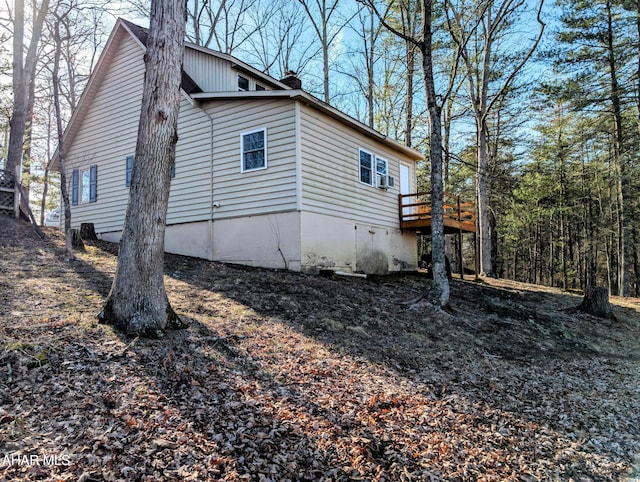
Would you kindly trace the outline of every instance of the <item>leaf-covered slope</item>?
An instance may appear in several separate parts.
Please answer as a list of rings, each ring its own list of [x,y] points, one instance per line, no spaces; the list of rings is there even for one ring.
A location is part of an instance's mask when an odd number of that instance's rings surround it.
[[[8,480],[393,480],[618,480],[638,470],[636,457],[640,452],[640,364],[638,299],[615,305],[618,323],[595,319],[572,310],[581,301],[578,296],[504,281],[452,281],[452,311],[417,312],[404,303],[422,294],[430,282],[422,276],[374,279],[331,279],[220,264],[168,255],[166,284],[173,306],[190,322],[190,327],[160,340],[129,339],[95,323],[94,316],[108,291],[115,266],[114,246],[97,243],[72,266],[61,262],[61,240],[53,231],[45,244],[29,236],[29,227],[13,223],[0,231],[0,454],[15,457],[0,461],[0,474]]]

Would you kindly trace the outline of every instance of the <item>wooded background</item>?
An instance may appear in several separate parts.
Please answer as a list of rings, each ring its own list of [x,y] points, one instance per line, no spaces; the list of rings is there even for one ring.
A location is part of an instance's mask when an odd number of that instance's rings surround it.
[[[491,271],[494,275],[570,289],[599,284],[614,294],[640,296],[640,222],[638,142],[640,138],[640,0],[570,0],[551,2],[520,0],[450,0],[433,2],[435,77],[443,108],[442,113],[445,190],[474,201],[479,185],[486,181],[486,210]],[[421,54],[415,45],[388,31],[370,6],[374,5],[389,25],[408,36],[419,36],[422,0],[359,2],[352,0],[192,0],[188,1],[187,41],[229,53],[279,79],[288,71],[297,71],[305,90],[393,138],[429,154],[427,110],[421,77]],[[36,39],[34,72],[24,79],[29,95],[23,162],[23,184],[29,187],[31,206],[41,215],[59,204],[58,180],[49,173],[48,163],[57,144],[55,110],[53,106],[54,60],[60,53],[58,75],[63,123],[67,123],[118,15],[147,26],[147,1],[107,2],[88,0],[45,1],[47,13],[41,35],[33,39],[33,27],[43,1],[16,0],[25,10],[24,34],[17,26],[15,5],[0,6],[0,169],[6,163],[10,124],[14,110],[15,68],[12,64],[18,34],[25,54]],[[420,190],[429,190],[429,162],[419,169]]]

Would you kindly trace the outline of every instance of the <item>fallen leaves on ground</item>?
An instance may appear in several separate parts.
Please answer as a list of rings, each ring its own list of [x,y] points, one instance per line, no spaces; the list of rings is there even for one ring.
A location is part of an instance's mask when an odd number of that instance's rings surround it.
[[[63,262],[61,236],[50,230],[46,242],[31,237],[29,226],[4,222],[0,236],[0,476],[5,480],[155,481],[159,480],[298,481],[418,481],[441,480],[480,481],[617,480],[639,476],[640,432],[640,315],[633,299],[615,307],[619,322],[602,321],[574,311],[581,299],[568,293],[501,280],[452,281],[452,310],[415,311],[404,304],[427,290],[430,281],[421,276],[362,279],[333,279],[227,265],[167,255],[167,289],[174,308],[189,322],[189,329],[171,332],[161,341],[129,338],[95,322],[95,316],[110,286],[116,262],[114,245],[95,242],[71,264]]]

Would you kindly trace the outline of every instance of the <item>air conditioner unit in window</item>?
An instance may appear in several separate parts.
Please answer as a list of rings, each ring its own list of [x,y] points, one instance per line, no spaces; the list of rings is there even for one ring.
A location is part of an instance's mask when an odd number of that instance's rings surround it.
[[[394,178],[392,176],[384,175],[378,175],[378,182],[377,186],[382,189],[388,189],[389,187],[393,187],[395,182]]]

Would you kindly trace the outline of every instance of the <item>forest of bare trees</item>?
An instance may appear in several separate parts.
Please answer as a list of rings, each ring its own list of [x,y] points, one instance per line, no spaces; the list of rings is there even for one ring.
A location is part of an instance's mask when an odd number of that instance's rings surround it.
[[[422,150],[429,159],[435,138],[440,140],[442,174],[435,172],[447,191],[478,202],[483,273],[570,289],[598,285],[608,287],[611,294],[640,295],[640,213],[638,145],[640,138],[640,2],[617,0],[567,1],[519,0],[275,0],[189,0],[185,40],[231,54],[278,78],[288,71],[296,71],[307,91],[389,136]],[[115,20],[119,15],[148,26],[148,2],[133,0],[115,4],[96,0],[18,0],[4,3],[0,11],[0,167],[10,169],[21,159],[23,186],[28,189],[32,209],[41,216],[60,204],[59,181],[50,171],[49,162],[58,143],[57,122],[66,125]],[[432,13],[429,48],[433,72],[433,94],[424,90],[424,19],[426,8]],[[425,161],[420,174],[421,191],[432,189],[431,164]],[[434,136],[430,127],[435,102],[441,114],[441,136]],[[10,138],[11,123],[24,122],[23,143]]]

